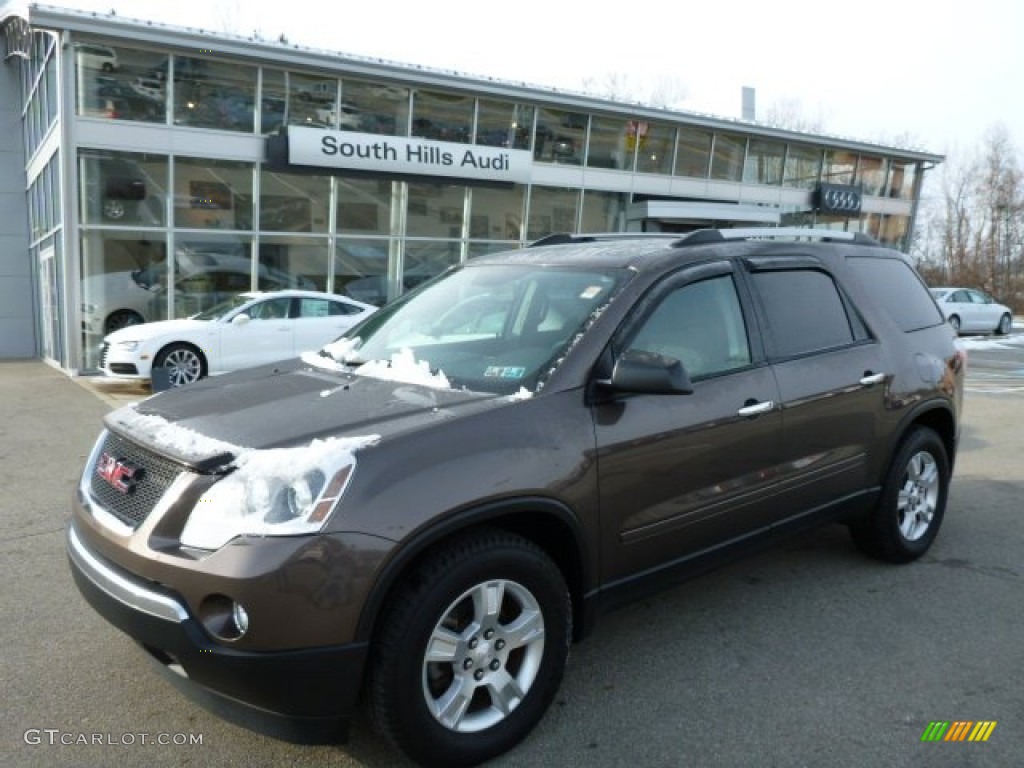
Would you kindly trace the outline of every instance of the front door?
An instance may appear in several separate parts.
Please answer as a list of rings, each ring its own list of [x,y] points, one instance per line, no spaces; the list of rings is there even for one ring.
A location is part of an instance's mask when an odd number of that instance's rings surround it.
[[[783,429],[775,376],[752,349],[734,275],[727,262],[686,270],[669,279],[647,304],[650,308],[624,328],[622,338],[613,342],[613,357],[628,351],[643,351],[681,360],[694,385],[692,394],[628,396],[594,406],[602,525],[604,530],[603,577],[608,586],[625,586],[631,574],[658,569],[767,525],[774,509],[770,489],[777,482],[776,458]]]

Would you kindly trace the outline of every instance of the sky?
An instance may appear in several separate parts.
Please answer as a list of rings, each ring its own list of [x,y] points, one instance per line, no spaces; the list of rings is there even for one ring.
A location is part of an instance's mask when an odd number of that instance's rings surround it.
[[[648,0],[644,2],[597,3],[593,0],[523,0],[489,3],[460,0],[378,0],[330,3],[314,0],[57,0],[48,4],[178,25],[276,39],[283,33],[294,44],[518,82],[579,91],[588,78],[596,82],[612,74],[633,84],[667,82],[677,84],[685,96],[676,107],[726,117],[740,117],[742,87],[754,87],[759,117],[774,105],[795,105],[800,115],[820,123],[823,133],[883,143],[909,136],[909,146],[940,154],[969,152],[996,125],[1004,126],[1019,151],[1024,141],[1024,3],[1019,0],[858,0],[846,3],[815,0],[735,0],[731,3]]]

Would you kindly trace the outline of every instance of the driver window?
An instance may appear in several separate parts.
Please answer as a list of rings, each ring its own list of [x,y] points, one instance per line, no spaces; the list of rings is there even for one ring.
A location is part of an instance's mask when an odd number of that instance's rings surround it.
[[[665,296],[642,324],[626,348],[632,351],[643,351],[677,359],[682,363],[691,379],[714,375],[749,366],[751,358],[746,330],[737,293],[731,275],[725,275],[681,286]]]
[[[248,313],[253,320],[282,319],[287,318],[291,298],[278,298],[255,304],[249,308]]]

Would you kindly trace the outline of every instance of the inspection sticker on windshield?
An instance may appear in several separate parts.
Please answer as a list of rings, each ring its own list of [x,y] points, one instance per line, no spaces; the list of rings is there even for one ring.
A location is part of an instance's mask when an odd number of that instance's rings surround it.
[[[603,290],[602,286],[590,286],[583,290],[580,296],[581,299],[589,300],[594,298],[600,294]]]
[[[484,373],[484,377],[510,379],[521,379],[525,374],[525,368],[517,366],[488,366]]]

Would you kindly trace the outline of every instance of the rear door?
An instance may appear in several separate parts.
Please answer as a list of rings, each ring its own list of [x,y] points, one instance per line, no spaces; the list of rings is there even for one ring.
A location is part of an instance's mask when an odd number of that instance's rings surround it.
[[[791,475],[786,504],[776,508],[771,516],[780,520],[858,493],[868,485],[868,453],[879,437],[885,410],[885,399],[892,372],[885,369],[881,346],[870,334],[850,301],[827,270],[817,261],[750,260],[748,276],[756,299],[768,359],[772,364],[781,394],[782,438],[777,448],[777,460]]]
[[[313,297],[297,298],[298,315],[294,321],[295,335],[295,348],[297,353],[317,349],[339,337],[354,324],[361,311],[357,306],[345,302]]]
[[[627,322],[605,356],[614,358],[626,352],[648,352],[681,360],[693,384],[693,394],[640,394],[623,396],[593,405],[597,449],[603,541],[604,581],[611,586],[626,586],[631,575],[682,563],[689,556],[765,525],[772,518],[775,504],[768,491],[777,481],[776,456],[783,429],[776,382],[752,340],[739,288],[730,263],[719,262],[682,271],[664,282]]]

